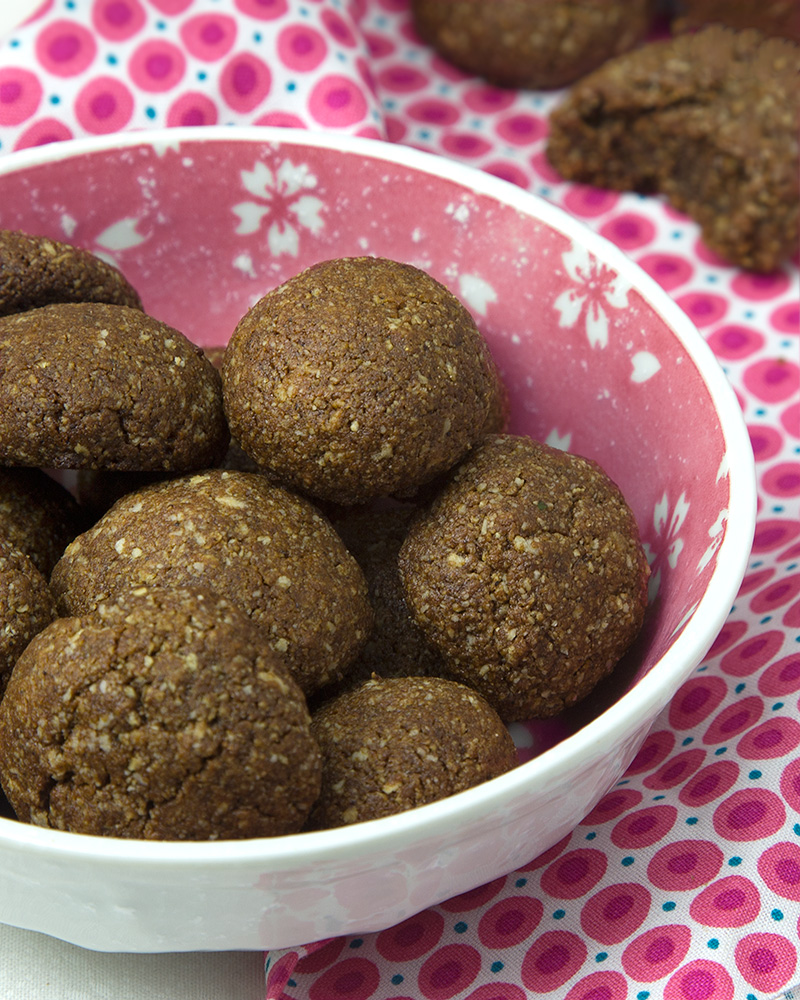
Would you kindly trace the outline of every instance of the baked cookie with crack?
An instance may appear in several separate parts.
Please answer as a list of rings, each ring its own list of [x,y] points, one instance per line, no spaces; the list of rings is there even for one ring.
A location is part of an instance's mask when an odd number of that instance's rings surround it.
[[[98,303],[61,303],[0,318],[0,460],[1,464],[64,469],[94,468],[146,471],[185,471],[214,465],[225,453],[229,438],[218,371],[181,332],[131,307]]]
[[[646,606],[649,570],[634,516],[617,486],[596,463],[520,436],[491,436],[465,460],[430,508],[414,522],[400,550],[399,568],[408,604],[418,624],[443,655],[445,675],[477,689],[507,722],[555,715],[586,696],[612,669],[640,631]]]
[[[0,780],[20,821],[84,834],[159,840],[214,840],[277,836],[299,830],[320,790],[320,759],[304,698],[279,659],[265,647],[257,627],[228,601],[210,592],[143,588],[127,591],[80,618],[57,619],[33,640],[18,661],[0,708]]]
[[[4,692],[17,660],[31,639],[49,624],[55,617],[55,604],[46,580],[28,557],[4,537],[0,536],[0,699]]]
[[[312,715],[312,732],[320,747],[322,758],[322,788],[308,822],[308,829],[325,829],[392,815],[444,798],[498,776],[515,767],[519,759],[512,738],[494,710],[475,691],[452,681],[434,677],[402,677],[370,680],[326,704]]]
[[[37,236],[14,230],[0,230],[0,316],[24,311],[53,303],[66,302],[101,302],[126,306],[140,310],[142,306],[138,293],[119,270],[87,250],[43,236]]]
[[[70,543],[51,575],[51,586],[61,614],[83,614],[127,587],[143,585],[209,587],[230,600],[263,630],[266,643],[283,659],[306,694],[342,678],[355,659],[373,622],[363,574],[332,526],[307,500],[272,484],[259,474],[215,469],[150,485],[121,498],[95,525]]]

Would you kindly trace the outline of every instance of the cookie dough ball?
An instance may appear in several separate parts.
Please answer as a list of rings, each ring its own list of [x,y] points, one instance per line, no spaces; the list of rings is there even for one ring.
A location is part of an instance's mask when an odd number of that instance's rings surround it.
[[[83,512],[69,491],[39,469],[27,468],[2,468],[0,472],[0,536],[5,537],[26,554],[44,576],[48,577],[69,542],[86,526]]]
[[[289,485],[318,499],[351,505],[384,495],[409,494],[460,460],[480,437],[490,413],[496,408],[497,374],[486,345],[467,310],[443,285],[413,266],[380,258],[333,259],[313,266],[264,296],[240,321],[227,348],[222,370],[226,411],[233,436],[258,465],[273,472]]]
[[[797,71],[800,49],[785,39],[767,38],[755,31],[737,32],[717,25],[669,40],[653,43],[609,62],[571,88],[566,100],[551,113],[547,155],[552,165],[568,180],[609,188],[663,193],[675,208],[690,215],[701,227],[703,239],[719,256],[741,267],[768,273],[797,250],[800,195],[797,124],[800,105]]]
[[[643,38],[650,25],[653,5],[651,0],[568,0],[447,0],[411,0],[414,24],[423,41],[435,48],[443,58],[469,73],[478,75],[499,86],[515,88],[548,89],[565,86],[594,69],[609,58],[627,51]]]
[[[210,469],[202,473],[158,483],[121,498],[93,527],[72,542],[53,571],[50,583],[62,614],[83,614],[129,585],[210,587],[242,609],[264,632],[267,644],[283,658],[306,694],[341,678],[357,656],[373,620],[362,572],[328,521],[309,502],[269,482],[258,474]]]
[[[31,639],[55,618],[55,604],[45,579],[28,557],[5,538],[0,535],[0,698],[4,692],[15,663]]]
[[[24,311],[53,303],[68,302],[100,302],[127,306],[141,310],[142,305],[138,294],[118,269],[88,251],[46,237],[31,235],[18,231],[0,230],[0,316]]]
[[[182,334],[163,323],[129,307],[96,303],[72,303],[51,305],[0,318],[0,463],[51,468],[102,468],[120,470],[162,470],[183,471],[213,465],[226,452],[229,436],[224,414],[219,373]]]
[[[320,788],[320,755],[311,734],[305,699],[276,656],[265,649],[259,630],[231,603],[207,591],[143,589],[123,593],[85,617],[58,619],[32,641],[18,662],[0,708],[0,779],[20,821],[79,833],[162,840],[200,840],[269,837],[300,829]]]
[[[331,828],[396,814],[465,790],[508,771],[517,764],[517,754],[512,739],[495,712],[474,690],[441,678],[408,677],[388,679],[374,679],[326,704],[312,716],[312,732],[322,752],[322,790],[308,822],[308,829]]]
[[[332,517],[332,523],[364,573],[374,614],[374,626],[356,663],[346,676],[343,683],[348,688],[356,686],[376,674],[382,677],[439,675],[442,669],[441,655],[416,624],[408,609],[398,570],[398,554],[412,520],[418,509],[415,504],[383,503],[341,511]]]
[[[400,551],[399,567],[408,603],[418,623],[443,654],[448,675],[479,690],[506,722],[553,715],[583,698],[611,670],[639,632],[645,611],[649,571],[634,517],[619,490],[597,464],[520,436],[490,436],[464,463],[425,515],[414,523]]]

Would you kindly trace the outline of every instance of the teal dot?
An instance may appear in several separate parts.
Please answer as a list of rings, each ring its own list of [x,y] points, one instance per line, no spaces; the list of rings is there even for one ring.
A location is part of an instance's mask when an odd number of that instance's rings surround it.
[[[756,769],[749,772],[748,777],[753,780],[756,780],[762,777],[762,772]]]
[[[604,952],[599,952],[595,957],[595,961],[599,963],[605,961],[608,957],[608,953]]]
[[[781,702],[776,702],[772,707],[772,711],[777,711],[783,708],[785,703]]]
[[[404,980],[404,976],[398,973],[391,977],[391,983],[394,985],[400,985]]]
[[[59,95],[52,95],[49,99],[50,103],[54,105],[56,105],[60,103],[61,99]]]
[[[491,971],[496,974],[502,970],[504,966],[503,962],[499,961],[494,961],[490,967]]]
[[[698,817],[688,817],[686,820],[686,824],[689,825],[696,825],[698,822]]]
[[[721,747],[715,750],[715,756],[720,756],[726,753],[727,751],[727,747]]]
[[[649,1000],[651,995],[649,991],[644,990],[639,992],[636,996],[636,1000]]]
[[[707,942],[707,946],[712,949],[716,949],[719,948],[719,939],[713,938]]]
[[[704,672],[708,670],[708,664],[704,664],[697,668],[697,673]]]
[[[772,615],[768,615],[763,617],[760,619],[760,624],[765,624],[769,623],[772,619]]]
[[[738,856],[733,856],[728,860],[728,865],[733,867],[737,866],[741,864],[743,859]]]
[[[793,831],[796,835],[800,836],[800,823],[794,825],[793,830]]]
[[[627,857],[621,859],[621,864],[626,867],[633,865],[635,861],[634,857],[630,856],[625,856]]]
[[[682,238],[683,234],[680,230],[676,230],[671,233],[671,237],[674,239],[678,239]]]
[[[528,880],[526,880],[528,879],[523,877],[516,880],[515,885],[516,887],[521,888],[526,885]]]
[[[430,131],[426,129],[420,129],[419,134],[420,138],[425,139],[429,139],[431,135]]]
[[[673,901],[669,901],[662,904],[662,909],[666,912],[670,912],[676,908],[676,903]]]
[[[630,779],[623,779],[617,782],[617,787],[626,785],[630,783]]]
[[[454,924],[454,931],[459,934],[464,934],[468,929],[468,924],[462,921]]]
[[[292,979],[287,980],[287,985],[294,988],[297,986],[297,982]]]
[[[296,82],[292,81],[288,81],[286,85],[286,90],[291,92],[292,91],[296,90],[297,86]]]
[[[758,1000],[758,999],[754,994],[750,993],[748,993],[745,999],[746,1000]],[[790,992],[787,996],[788,1000],[791,1000],[791,994]]]
[[[784,915],[782,911],[776,908],[771,911],[771,915],[772,919],[776,921],[780,921],[784,919]]]
[[[160,20],[156,22],[155,27],[160,30],[166,30],[167,26],[166,22]]]
[[[745,683],[741,683],[736,686],[735,691],[736,693],[740,693],[745,690],[746,686],[746,684]]]
[[[559,909],[554,911],[552,915],[554,919],[559,920],[563,919],[566,915],[566,913],[563,909]]]
[[[262,40],[262,34],[259,32],[255,32],[253,35],[253,39],[256,43],[260,43]]]
[[[145,107],[145,114],[148,118],[153,119],[156,117],[156,109],[152,107]]]
[[[665,795],[661,794],[659,795],[654,796],[652,800],[655,801],[663,800],[665,797]]]
[[[116,65],[118,61],[117,56],[113,54],[107,54],[106,60],[109,65]]]
[[[363,944],[363,939],[359,938],[355,938],[349,943],[349,947],[352,949],[360,948]]]
[[[595,831],[588,833],[585,838],[587,840],[592,840],[596,838],[597,834]]]
[[[694,741],[694,737],[689,736],[682,741],[682,746],[686,746],[690,744]]]

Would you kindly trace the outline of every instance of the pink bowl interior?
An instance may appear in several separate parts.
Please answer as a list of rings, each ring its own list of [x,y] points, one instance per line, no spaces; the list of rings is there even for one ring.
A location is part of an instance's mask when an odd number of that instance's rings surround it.
[[[654,307],[629,283],[632,279],[588,252],[580,241],[491,194],[475,193],[456,181],[406,165],[309,144],[289,132],[285,141],[187,138],[155,147],[147,142],[85,153],[0,174],[0,226],[46,235],[89,248],[117,264],[142,295],[146,309],[203,346],[224,345],[240,317],[263,293],[319,259],[378,254],[419,265],[452,289],[467,304],[488,341],[511,393],[511,431],[528,434],[597,460],[621,487],[636,515],[652,566],[651,603],[643,635],[615,673],[586,703],[555,722],[528,724],[537,750],[557,742],[604,709],[649,671],[684,628],[708,585],[725,532],[730,490],[725,441],[712,397],[689,351]]]

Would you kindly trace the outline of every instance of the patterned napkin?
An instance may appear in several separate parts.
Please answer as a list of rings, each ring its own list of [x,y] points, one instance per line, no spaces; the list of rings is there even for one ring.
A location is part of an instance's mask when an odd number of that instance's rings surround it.
[[[759,516],[750,569],[728,620],[708,657],[665,709],[629,771],[570,836],[519,870],[379,933],[321,942],[267,956],[267,1000],[527,1000],[538,996],[568,1000],[761,1000],[798,997],[800,918],[800,621],[800,285],[796,261],[769,276],[749,274],[721,262],[700,243],[697,226],[658,200],[562,183],[544,159],[548,116],[560,94],[503,91],[460,73],[434,56],[415,38],[405,0],[48,0],[32,20],[0,43],[0,153],[50,140],[162,125],[226,123],[298,125],[390,139],[473,164],[558,204],[629,253],[685,310],[707,340],[739,394],[757,461]],[[671,545],[680,546],[682,515],[678,508],[663,512],[657,528]]]

